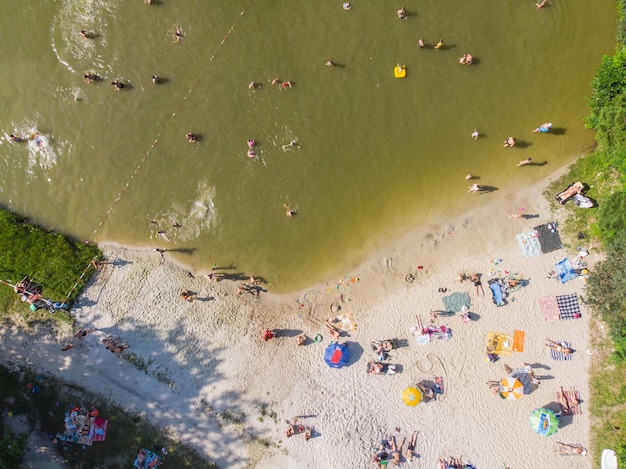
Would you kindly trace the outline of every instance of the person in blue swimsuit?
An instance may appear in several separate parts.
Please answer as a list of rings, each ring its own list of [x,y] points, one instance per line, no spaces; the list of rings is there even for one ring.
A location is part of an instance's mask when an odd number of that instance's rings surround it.
[[[551,123],[545,123],[541,125],[538,128],[534,129],[534,132],[542,133],[546,133],[550,131],[552,128],[553,124]]]

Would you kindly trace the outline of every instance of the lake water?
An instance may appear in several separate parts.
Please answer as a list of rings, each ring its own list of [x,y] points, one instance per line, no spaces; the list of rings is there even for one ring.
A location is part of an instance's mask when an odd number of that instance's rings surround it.
[[[354,1],[352,11],[343,11],[341,1],[261,0],[160,0],[150,7],[139,0],[17,0],[1,2],[0,107],[0,204],[38,223],[85,240],[171,249],[170,256],[198,271],[208,271],[214,262],[231,268],[228,273],[254,273],[270,281],[275,291],[288,291],[344,273],[385,240],[428,222],[460,214],[472,204],[492,201],[501,191],[477,198],[467,194],[466,172],[480,176],[475,182],[507,190],[535,181],[594,145],[594,134],[583,127],[590,81],[604,54],[612,54],[617,13],[615,3],[609,0],[591,2],[556,0],[540,11],[533,0],[474,1],[424,0],[405,4],[409,16],[401,21],[390,2]],[[546,121],[553,122],[555,132],[539,135],[531,130]],[[515,163],[528,157],[548,164],[516,168]],[[394,79],[393,66],[406,63],[407,78]],[[458,58],[468,52],[477,58],[472,66],[459,65]],[[516,148],[504,149],[501,142],[510,135],[519,139]],[[256,139],[256,158],[247,157],[247,139]],[[269,82],[275,76],[294,85],[284,89]],[[86,71],[102,79],[89,85],[82,80]],[[117,78],[128,85],[117,93],[110,82]],[[20,144],[7,141],[11,132],[27,139]],[[199,134],[199,143],[188,143],[186,132]],[[295,217],[285,217],[285,204],[297,210]],[[175,24],[181,29],[182,39],[174,44]],[[482,134],[476,142],[469,137],[476,127]],[[443,36],[445,47],[437,51],[433,46]],[[80,29],[93,33],[93,39],[81,38]],[[428,45],[420,51],[416,42],[423,37]],[[255,90],[247,88],[251,80],[262,84]],[[152,84],[152,74],[162,77],[161,84]],[[295,139],[300,147],[281,147]],[[332,68],[323,65],[331,58],[337,65]]]

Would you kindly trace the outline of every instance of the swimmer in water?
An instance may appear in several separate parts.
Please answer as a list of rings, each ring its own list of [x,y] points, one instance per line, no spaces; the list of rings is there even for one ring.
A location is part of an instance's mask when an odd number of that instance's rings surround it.
[[[23,139],[22,138],[13,134],[11,134],[9,135],[9,139],[11,142],[18,143],[23,141]]]
[[[178,43],[183,36],[183,35],[182,31],[177,23],[174,24],[175,30],[175,31],[173,35],[174,37],[173,43]]]
[[[90,73],[84,73],[83,76],[84,81],[87,83],[92,83],[98,79],[97,75]]]
[[[253,158],[256,157],[256,152],[251,148],[250,147],[247,153],[247,155],[249,158]]]
[[[299,148],[300,146],[297,142],[296,140],[292,140],[290,143],[282,145],[282,148],[285,152],[288,148],[292,148],[296,147]]]
[[[111,82],[111,83],[116,91],[122,90],[125,86],[125,85],[121,80],[117,79],[116,79]]]
[[[286,216],[288,217],[292,217],[297,213],[295,209],[294,209],[289,206],[290,205],[284,204],[284,208],[286,209]]]
[[[256,141],[253,139],[248,139],[247,142],[248,147],[251,148],[255,146],[256,145]]]

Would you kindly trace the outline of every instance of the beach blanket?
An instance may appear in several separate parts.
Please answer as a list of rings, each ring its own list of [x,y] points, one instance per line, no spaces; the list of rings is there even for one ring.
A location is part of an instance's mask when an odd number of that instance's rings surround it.
[[[505,304],[503,291],[498,279],[489,280],[489,287],[492,293],[492,300],[496,306],[504,306]]]
[[[577,319],[581,317],[580,307],[578,301],[577,296],[574,292],[573,294],[564,295],[560,295],[556,297],[560,313],[560,320],[571,319]]]
[[[522,254],[525,258],[529,258],[537,256],[541,253],[541,248],[536,230],[531,230],[526,232],[522,233],[516,235],[516,239],[521,250]]]
[[[563,248],[562,242],[559,234],[556,228],[556,223],[551,223],[540,225],[534,228],[537,232],[538,238],[542,253],[547,253]]]
[[[580,403],[580,392],[574,387],[567,389],[563,389],[564,396],[567,401],[569,407],[570,413],[565,409],[562,410],[565,415],[581,415],[582,411]],[[561,391],[560,389],[556,391],[556,398],[558,402]]]
[[[465,305],[468,309],[471,305],[471,301],[468,292],[456,292],[442,298],[445,310],[454,313],[462,311]]]
[[[352,313],[345,313],[337,316],[336,318],[337,322],[333,322],[333,325],[339,329],[343,330],[348,332],[356,330],[357,325],[353,318]]]
[[[517,379],[522,383],[523,387],[523,394],[530,394],[532,389],[531,386],[531,379],[529,374],[525,368],[517,368],[508,376]]]
[[[565,355],[563,352],[550,348],[550,352],[551,356],[554,360],[560,361],[565,360],[572,360],[572,353]],[[563,347],[566,348],[571,348],[571,343],[562,341],[558,343]]]
[[[94,442],[101,441],[105,441],[106,437],[106,434],[108,426],[108,420],[105,420],[100,417],[95,417],[94,422],[89,434],[89,438]]]
[[[523,352],[524,350],[524,346],[525,332],[520,330],[516,330],[514,331],[513,340],[512,351],[515,352]]]
[[[559,320],[560,315],[559,306],[555,295],[549,295],[544,297],[539,298],[538,302],[542,311],[544,321],[550,322]]]
[[[563,284],[577,277],[577,275],[574,270],[569,259],[566,258],[556,264],[557,270],[558,275],[561,282]]]
[[[144,452],[145,458],[143,461],[139,461],[139,457],[135,458],[133,465],[138,468],[142,469],[150,467],[156,467],[160,462],[162,458],[155,453],[145,448],[141,449]]]

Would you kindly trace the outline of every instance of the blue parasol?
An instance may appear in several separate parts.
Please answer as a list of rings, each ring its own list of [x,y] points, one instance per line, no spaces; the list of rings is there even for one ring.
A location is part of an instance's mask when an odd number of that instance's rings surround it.
[[[348,365],[350,357],[350,353],[347,345],[335,342],[331,342],[329,346],[326,349],[324,355],[324,361],[331,367],[336,368],[340,368],[344,366]]]

